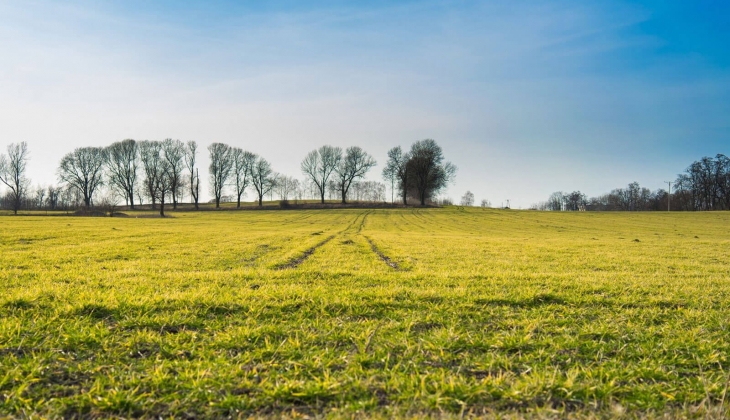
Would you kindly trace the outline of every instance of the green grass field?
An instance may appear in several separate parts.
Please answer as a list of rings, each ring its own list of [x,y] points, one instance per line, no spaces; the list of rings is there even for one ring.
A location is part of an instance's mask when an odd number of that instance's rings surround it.
[[[437,209],[271,211],[175,213],[169,218],[0,217],[0,417],[126,417],[371,416],[392,417],[482,415],[608,417],[679,416],[720,418],[729,413],[730,355],[730,213],[558,213],[447,208]]]

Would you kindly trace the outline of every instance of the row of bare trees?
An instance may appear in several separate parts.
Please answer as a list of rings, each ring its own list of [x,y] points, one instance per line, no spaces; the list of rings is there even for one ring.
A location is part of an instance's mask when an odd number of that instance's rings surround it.
[[[673,207],[679,210],[730,210],[730,158],[722,154],[718,154],[714,158],[706,157],[692,163],[683,174],[680,174],[674,184],[674,191],[672,195]]]
[[[247,151],[221,143],[213,143],[208,148],[210,155],[210,165],[209,169],[212,189],[216,208],[219,208],[225,187],[231,183],[235,188],[237,207],[241,207],[241,198],[249,186],[253,186],[257,194],[259,207],[263,204],[263,197],[275,187],[277,177],[268,161],[262,157]]]
[[[719,153],[715,158],[705,157],[692,163],[673,183],[673,190],[665,189],[651,190],[642,186],[637,182],[633,182],[624,188],[617,188],[606,194],[590,198],[578,190],[571,193],[554,192],[547,201],[537,204],[533,208],[543,210],[559,211],[563,210],[637,211],[680,210],[685,211],[716,210],[730,210],[730,158]]]
[[[159,141],[125,139],[104,147],[79,147],[61,158],[57,172],[61,186],[37,187],[30,192],[27,176],[28,148],[25,142],[8,145],[7,154],[0,154],[0,180],[8,189],[0,204],[17,212],[21,208],[58,208],[60,192],[64,192],[63,206],[71,206],[75,203],[86,208],[101,204],[100,190],[105,201],[114,202],[118,196],[132,209],[146,200],[163,215],[168,203],[175,209],[186,194],[198,210],[201,184],[197,160],[198,146],[196,142],[167,139]],[[253,188],[260,207],[266,195],[277,194],[282,200],[315,196],[324,204],[327,194],[331,200],[335,194],[344,205],[350,198],[359,201],[385,201],[385,187],[382,183],[364,180],[365,176],[376,164],[375,158],[356,145],[345,149],[326,145],[308,153],[300,165],[305,179],[301,182],[295,178],[275,173],[267,160],[251,152],[222,143],[213,143],[208,148],[210,160],[209,173],[210,189],[216,209],[224,201],[236,201],[238,208],[247,190]],[[453,179],[456,168],[444,160],[442,150],[432,139],[415,142],[407,153],[400,146],[390,150],[383,176],[391,185],[392,191],[397,187],[404,205],[410,197],[425,205]],[[232,190],[234,195],[225,195]]]
[[[162,141],[139,141],[128,139],[114,143],[107,147],[80,147],[62,157],[58,170],[59,180],[65,185],[77,191],[83,198],[84,207],[89,208],[94,204],[94,197],[100,188],[105,186],[124,199],[127,205],[133,209],[143,195],[150,200],[155,209],[159,203],[160,214],[164,216],[165,206],[168,199],[172,202],[173,208],[177,208],[185,186],[189,187],[191,196],[197,209],[199,193],[199,178],[196,164],[197,143],[191,141],[186,144],[179,140],[169,139]]]
[[[606,194],[589,198],[583,193],[579,191],[574,191],[570,193],[562,192],[553,192],[547,201],[532,206],[532,209],[554,211],[646,211],[667,210],[668,193],[662,189],[652,191],[636,182],[632,182],[626,188],[617,188]]]
[[[339,191],[342,204],[347,203],[348,192],[356,180],[364,177],[369,170],[376,165],[376,161],[366,152],[358,146],[348,147],[344,152],[341,148],[325,145],[309,153],[301,163],[302,172],[317,188],[320,194],[321,203],[325,203],[325,195],[329,186],[333,185]]]

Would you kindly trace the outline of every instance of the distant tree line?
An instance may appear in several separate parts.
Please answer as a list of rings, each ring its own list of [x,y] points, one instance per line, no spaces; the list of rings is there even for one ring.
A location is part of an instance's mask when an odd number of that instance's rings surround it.
[[[22,209],[68,210],[82,208],[126,206],[133,209],[138,205],[149,204],[164,217],[166,204],[176,209],[186,196],[196,209],[200,209],[201,181],[197,162],[198,146],[195,141],[184,142],[173,139],[158,141],[125,139],[104,147],[79,147],[63,156],[57,169],[58,185],[31,187],[26,168],[30,157],[26,142],[8,145],[6,153],[0,153],[0,181],[7,191],[0,198],[0,207],[17,212]],[[344,149],[326,145],[312,151],[301,161],[302,180],[275,172],[268,161],[254,153],[222,143],[213,143],[207,147],[210,163],[208,169],[209,191],[216,209],[224,202],[235,202],[239,208],[247,190],[253,192],[260,207],[266,197],[273,200],[275,194],[283,201],[315,198],[321,202],[334,199],[346,204],[349,200],[380,202],[386,201],[386,184],[363,179],[376,164],[375,159],[357,145]],[[423,205],[434,201],[437,194],[454,178],[456,167],[445,161],[441,148],[431,139],[415,142],[405,154],[400,147],[390,149],[383,176],[398,193],[404,204],[414,201]]]
[[[638,182],[630,183],[626,188],[617,188],[606,194],[596,197],[589,198],[578,190],[571,193],[555,192],[546,201],[536,204],[531,208],[539,210],[562,211],[665,211],[669,209],[677,211],[730,210],[730,158],[719,153],[715,158],[705,157],[692,163],[670,186],[666,189],[651,190],[640,186]]]

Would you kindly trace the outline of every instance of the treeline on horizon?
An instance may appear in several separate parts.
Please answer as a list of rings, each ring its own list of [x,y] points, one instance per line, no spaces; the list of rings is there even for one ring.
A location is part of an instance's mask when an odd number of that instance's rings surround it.
[[[630,183],[626,188],[617,188],[606,194],[590,198],[578,190],[571,193],[559,192],[552,193],[548,199],[531,207],[535,210],[564,211],[693,211],[730,210],[730,158],[723,154],[719,154],[714,157],[704,157],[694,162],[669,185],[667,189],[659,189],[655,191],[640,186],[638,182]]]
[[[0,208],[13,211],[38,209],[55,210],[83,209],[88,211],[95,207],[114,209],[123,203],[132,210],[138,205],[149,205],[163,216],[166,203],[175,209],[188,197],[195,210],[199,209],[201,193],[201,179],[197,158],[199,151],[198,142],[169,139],[158,141],[126,139],[104,147],[80,147],[62,156],[57,171],[58,185],[32,187],[27,175],[27,167],[30,157],[27,142],[9,144],[6,154],[0,154],[0,182],[8,190],[0,199]],[[272,201],[275,193],[284,205],[290,200],[316,199],[322,203],[335,198],[345,205],[350,200],[372,202],[386,202],[386,184],[374,181],[365,181],[364,177],[377,163],[372,156],[357,146],[343,148],[326,145],[309,152],[300,164],[303,180],[275,172],[270,162],[257,154],[222,143],[212,143],[207,148],[210,160],[208,171],[209,191],[216,208],[223,202],[236,202],[238,209],[247,190],[252,190],[260,207],[267,194]],[[407,152],[399,146],[389,149],[382,177],[391,187],[391,201],[395,201],[395,192],[403,204],[428,204],[455,178],[456,166],[445,161],[441,147],[432,138],[414,142]]]

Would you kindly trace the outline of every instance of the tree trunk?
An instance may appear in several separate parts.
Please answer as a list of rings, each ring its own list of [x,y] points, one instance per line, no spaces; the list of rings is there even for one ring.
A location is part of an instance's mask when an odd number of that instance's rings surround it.
[[[325,194],[324,187],[321,191],[321,203],[324,204],[325,202]]]
[[[134,210],[134,197],[133,192],[130,192],[129,195],[129,201],[131,209]]]
[[[237,208],[240,208],[241,206],[241,194],[239,194],[237,198]]]
[[[341,190],[341,196],[342,200],[341,202],[342,204],[346,204],[346,191],[343,187]]]
[[[262,206],[262,203],[263,195],[259,195],[259,201],[258,199],[259,205],[260,206]]]
[[[165,217],[164,211],[164,207],[165,203],[164,202],[164,198],[163,198],[160,203],[160,215],[161,217]]]
[[[220,206],[220,197],[218,196],[216,196],[215,201],[216,208],[219,208]]]

